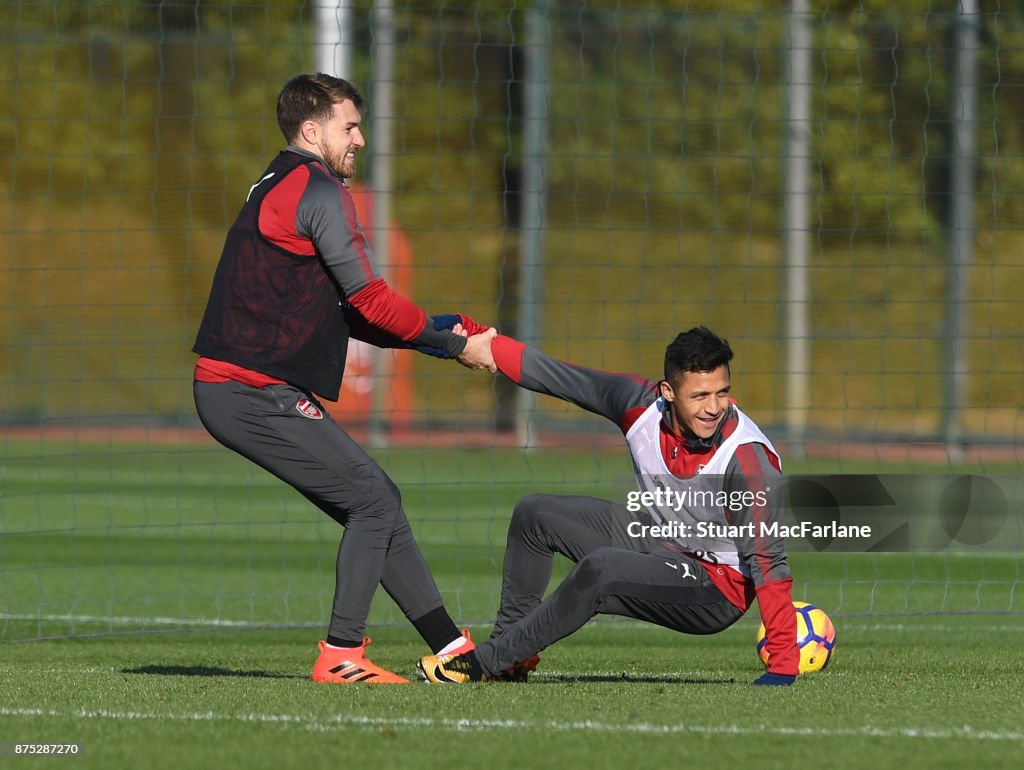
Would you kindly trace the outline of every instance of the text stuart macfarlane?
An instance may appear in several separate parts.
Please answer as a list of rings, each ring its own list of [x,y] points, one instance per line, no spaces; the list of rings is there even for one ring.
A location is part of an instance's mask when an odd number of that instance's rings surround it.
[[[789,525],[778,522],[762,522],[758,524],[751,522],[741,525],[735,525],[707,522],[698,522],[692,525],[679,522],[668,522],[661,524],[645,524],[634,520],[627,527],[628,536],[637,538],[646,537],[683,539],[684,538],[735,539],[761,537],[804,538],[870,538],[872,534],[871,526],[852,526],[833,521],[822,524],[813,524],[807,521]]]

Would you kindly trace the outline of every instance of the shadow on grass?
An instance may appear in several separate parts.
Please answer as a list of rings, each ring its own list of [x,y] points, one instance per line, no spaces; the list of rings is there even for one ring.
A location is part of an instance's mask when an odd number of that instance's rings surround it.
[[[737,680],[724,678],[718,679],[671,676],[632,675],[624,674],[551,674],[537,675],[530,677],[529,683],[533,685],[579,683],[635,683],[677,685],[728,685],[735,684]],[[123,668],[120,673],[129,674],[171,676],[260,678],[269,679],[309,679],[306,675],[280,673],[256,670],[238,670],[211,666],[147,665],[134,668]]]
[[[148,665],[135,668],[122,669],[122,673],[130,674],[209,677],[233,677],[279,679],[305,679],[309,676],[293,674],[284,674],[266,671],[254,670],[237,670],[217,667],[205,666]]]
[[[729,678],[715,679],[673,676],[669,675],[661,676],[643,676],[624,674],[591,674],[569,675],[559,674],[535,676],[529,678],[530,684],[569,683],[641,683],[683,685],[731,685],[736,683],[735,679]]]

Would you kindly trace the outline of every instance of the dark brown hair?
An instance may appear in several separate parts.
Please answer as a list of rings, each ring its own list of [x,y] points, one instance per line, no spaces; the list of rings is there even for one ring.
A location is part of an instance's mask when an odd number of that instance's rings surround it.
[[[284,85],[277,99],[277,121],[286,141],[290,142],[298,135],[300,127],[305,120],[313,120],[323,122],[330,119],[334,104],[338,104],[346,100],[351,100],[358,111],[362,112],[364,103],[362,95],[356,87],[346,80],[321,73],[296,75]]]

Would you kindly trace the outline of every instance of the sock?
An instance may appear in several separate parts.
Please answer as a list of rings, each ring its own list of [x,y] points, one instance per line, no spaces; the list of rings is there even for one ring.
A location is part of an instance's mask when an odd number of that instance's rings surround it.
[[[430,648],[436,654],[446,647],[454,638],[461,638],[458,629],[449,615],[445,607],[441,606],[412,621],[413,625]]]
[[[457,638],[448,643],[446,646],[439,650],[435,651],[435,655],[440,656],[449,654],[466,643],[465,637],[460,634]]]
[[[363,643],[362,639],[356,642],[328,635],[326,639],[326,642],[329,647],[340,648],[356,648],[361,647]]]

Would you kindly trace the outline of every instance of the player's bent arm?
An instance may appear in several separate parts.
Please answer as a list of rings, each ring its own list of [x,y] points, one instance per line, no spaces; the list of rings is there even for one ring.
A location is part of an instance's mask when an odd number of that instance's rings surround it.
[[[370,323],[358,312],[349,306],[344,313],[348,324],[350,338],[364,342],[379,348],[402,349],[410,349],[410,343]]]
[[[728,509],[732,524],[738,525],[741,532],[752,533],[737,539],[736,543],[740,558],[748,570],[753,581],[761,618],[766,630],[766,646],[769,673],[794,677],[798,673],[799,653],[796,644],[796,624],[792,601],[792,579],[784,541],[768,525],[779,520],[782,509],[779,501],[783,479],[781,474],[772,463],[765,448],[759,444],[745,444],[738,448],[726,471],[725,488],[731,501],[746,500],[750,503]]]
[[[756,586],[773,581],[791,577],[784,540],[776,533],[773,525],[781,521],[783,478],[764,446],[758,443],[748,443],[738,446],[724,474],[724,488],[730,503],[727,512],[730,524],[737,525],[737,530],[745,534],[736,540],[737,549]]]
[[[354,201],[350,193],[340,181],[327,173],[319,164],[307,164],[308,176],[295,209],[293,226],[296,233],[312,243],[318,256],[343,295],[349,298],[381,277],[371,249],[360,224]]]
[[[446,349],[424,344],[414,344],[373,325],[360,314],[349,306],[346,312],[346,319],[349,326],[350,337],[381,348],[409,349],[439,358],[456,358]],[[428,317],[428,325],[436,331],[461,329],[461,317],[454,314],[442,314]]]
[[[792,601],[792,577],[761,584],[755,588],[761,620],[765,627],[766,649],[769,673],[793,676],[799,674],[799,654],[796,637],[796,619]]]
[[[443,328],[439,329],[428,323],[426,312],[394,291],[380,276],[371,250],[359,223],[355,206],[350,193],[341,183],[316,166],[311,166],[308,181],[295,213],[295,227],[298,234],[311,239],[321,260],[351,307],[371,325],[406,342],[412,347],[446,358],[455,358],[465,350],[466,339]]]
[[[492,342],[491,347],[497,369],[518,385],[529,390],[562,399],[619,424],[621,416],[629,410],[653,402],[656,385],[650,381],[630,375],[606,372],[556,360],[536,349],[507,336],[498,334]]]

